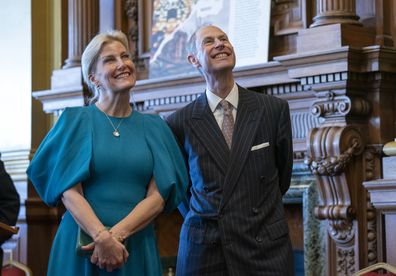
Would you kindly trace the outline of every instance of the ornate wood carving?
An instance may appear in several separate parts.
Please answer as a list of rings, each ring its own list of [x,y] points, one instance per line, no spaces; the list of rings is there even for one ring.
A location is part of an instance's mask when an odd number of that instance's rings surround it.
[[[316,215],[319,219],[330,219],[335,221],[342,220],[346,221],[354,218],[355,211],[352,207],[346,180],[344,175],[347,167],[351,162],[353,157],[362,153],[364,146],[364,142],[360,133],[356,128],[350,126],[340,127],[325,127],[312,129],[309,135],[309,151],[311,157],[306,159],[306,163],[310,168],[314,175],[317,175],[321,182],[319,183],[323,196],[326,200],[323,206],[318,206],[315,211]],[[333,224],[334,231],[332,231],[333,236],[338,239],[344,239],[347,235],[338,233],[337,228],[350,230],[349,223],[342,222]],[[343,186],[340,190],[339,184]]]
[[[333,271],[340,275],[349,275],[355,271],[359,262],[358,258],[359,254],[355,252],[358,233],[358,229],[356,219],[357,206],[353,203],[353,197],[351,194],[356,184],[352,182],[353,178],[352,173],[357,167],[354,161],[364,150],[365,142],[359,128],[351,126],[331,126],[312,129],[307,139],[309,156],[306,160],[306,164],[311,168],[312,172],[316,175],[318,188],[320,192],[321,202],[315,209],[315,216],[319,219],[328,221],[328,236],[333,249],[330,258],[334,259],[335,266],[329,265],[328,270],[329,275],[334,275]]]
[[[129,22],[129,28],[128,33],[130,40],[133,43],[130,45],[133,56],[136,59],[138,56],[138,48],[137,43],[139,35],[138,32],[139,28],[138,27],[139,20],[138,22],[138,0],[125,0],[125,11],[127,16],[130,21]]]
[[[316,101],[312,107],[311,111],[314,117],[318,117],[325,118],[328,120],[332,117],[346,116],[348,114],[361,116],[365,116],[369,114],[370,110],[370,106],[369,102],[365,99],[361,97],[350,97],[341,95],[337,97],[337,92],[330,90],[331,91],[322,92],[320,96],[318,95],[321,99]]]
[[[355,271],[356,260],[356,256],[354,248],[349,248],[345,249],[341,248],[337,248],[337,274],[335,275],[350,275],[354,273]]]
[[[139,35],[139,29],[140,31],[139,25],[142,21],[143,11],[139,12],[139,6],[144,4],[139,0],[125,0],[125,12],[128,19],[128,34],[130,41],[130,48],[137,71],[138,79],[146,79],[148,76],[148,68],[149,56],[142,56],[139,54],[143,51],[138,48],[143,46],[139,43],[141,38]]]
[[[367,264],[370,265],[377,263],[378,261],[377,243],[378,239],[377,224],[376,218],[377,216],[377,212],[370,200],[370,195],[365,189],[366,197],[366,201],[367,235]],[[382,153],[382,147],[379,145],[369,145],[366,149],[363,155],[364,157],[365,181],[370,181],[379,178],[381,174],[380,169],[380,160]]]

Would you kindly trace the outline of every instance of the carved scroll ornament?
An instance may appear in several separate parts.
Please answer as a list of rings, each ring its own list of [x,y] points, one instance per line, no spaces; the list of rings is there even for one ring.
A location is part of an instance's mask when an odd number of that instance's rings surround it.
[[[363,151],[365,143],[358,129],[351,126],[337,126],[333,127],[325,127],[312,129],[308,137],[309,156],[305,161],[311,170],[317,177],[317,182],[321,197],[321,204],[314,209],[315,216],[319,219],[328,220],[329,224],[328,231],[333,240],[338,244],[345,244],[351,241],[355,235],[355,231],[353,221],[355,217],[355,211],[351,204],[350,189],[348,183],[348,166],[353,165],[353,160],[354,156],[360,155]]]
[[[341,139],[340,135],[344,130],[344,128],[336,127],[325,127],[327,128],[315,129],[311,131],[310,137],[314,136],[314,145],[308,145],[311,149],[311,156],[305,159],[305,164],[308,165],[313,174],[318,175],[334,176],[343,173],[345,169],[350,162],[353,156],[361,153],[363,149],[362,146],[362,140],[360,134],[355,130],[346,136],[348,140],[345,145],[348,145],[348,148],[340,154],[338,153],[341,149],[335,147],[339,146],[341,141],[334,139]],[[335,154],[329,154],[333,152]]]
[[[363,98],[359,97],[350,97],[342,95],[338,96],[335,92],[331,91],[323,93],[323,97],[313,103],[311,110],[312,115],[316,117],[336,117],[340,116],[344,117],[347,115],[358,115],[363,116],[368,115],[371,109],[369,102]]]

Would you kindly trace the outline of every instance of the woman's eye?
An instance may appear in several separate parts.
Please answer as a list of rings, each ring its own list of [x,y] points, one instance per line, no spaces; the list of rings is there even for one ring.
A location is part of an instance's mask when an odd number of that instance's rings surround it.
[[[115,59],[112,57],[107,57],[102,61],[105,63],[109,63],[114,61]]]
[[[122,57],[124,59],[130,59],[130,55],[128,54],[123,54]]]

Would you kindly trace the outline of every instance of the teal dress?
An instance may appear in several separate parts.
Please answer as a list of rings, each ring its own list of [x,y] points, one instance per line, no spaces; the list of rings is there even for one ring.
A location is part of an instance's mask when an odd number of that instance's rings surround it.
[[[170,129],[159,116],[142,114],[134,110],[129,117],[123,119],[119,128],[120,137],[112,136],[113,129],[105,115],[94,105],[87,107],[68,108],[63,112],[58,121],[48,134],[38,149],[28,169],[27,173],[38,193],[46,204],[54,206],[60,201],[62,193],[78,183],[82,183],[84,195],[99,219],[106,226],[112,226],[125,217],[145,196],[150,178],[154,177],[159,191],[165,201],[165,210],[170,211],[176,208],[185,195],[188,183],[188,177],[183,157]],[[149,225],[126,240],[126,247],[129,253],[129,258],[124,266],[110,273],[92,264],[88,258],[76,254],[77,225],[70,213],[66,210],[53,243],[48,268],[47,275],[123,275],[127,276],[134,275],[154,276],[162,275],[161,265],[153,225]],[[121,118],[110,117],[116,127]]]

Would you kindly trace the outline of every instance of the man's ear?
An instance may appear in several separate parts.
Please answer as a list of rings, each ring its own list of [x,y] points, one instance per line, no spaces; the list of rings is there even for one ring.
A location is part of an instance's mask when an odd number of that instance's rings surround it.
[[[197,68],[201,66],[199,61],[196,57],[195,55],[191,54],[190,53],[187,57],[187,58],[189,62],[190,63],[196,67],[197,67]]]

